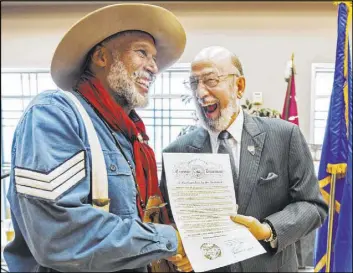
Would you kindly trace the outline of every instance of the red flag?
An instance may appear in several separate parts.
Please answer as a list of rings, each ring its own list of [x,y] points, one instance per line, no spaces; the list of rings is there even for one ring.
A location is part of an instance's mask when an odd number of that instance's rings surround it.
[[[292,66],[291,70],[291,74],[288,81],[287,91],[282,114],[281,118],[288,121],[293,123],[299,126],[299,122],[298,115],[296,97],[294,70]]]

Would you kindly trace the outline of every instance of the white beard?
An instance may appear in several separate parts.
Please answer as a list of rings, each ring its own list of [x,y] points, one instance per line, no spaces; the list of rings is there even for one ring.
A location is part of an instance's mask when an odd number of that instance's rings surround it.
[[[195,100],[197,114],[199,118],[201,124],[206,130],[210,130],[216,132],[220,132],[224,130],[228,127],[232,117],[238,110],[238,100],[236,97],[235,93],[232,93],[230,100],[226,108],[225,108],[220,111],[220,115],[215,119],[214,120],[208,119],[205,115],[204,111],[199,103]],[[219,104],[218,107],[220,107]]]
[[[111,89],[116,93],[117,97],[123,98],[128,105],[126,106],[131,109],[147,107],[148,103],[148,92],[144,95],[140,94],[136,88],[134,83],[134,79],[138,77],[141,73],[144,74],[144,72],[135,72],[133,77],[129,77],[128,73],[124,64],[120,61],[118,56],[115,56],[114,62],[111,66],[107,77],[107,81]]]

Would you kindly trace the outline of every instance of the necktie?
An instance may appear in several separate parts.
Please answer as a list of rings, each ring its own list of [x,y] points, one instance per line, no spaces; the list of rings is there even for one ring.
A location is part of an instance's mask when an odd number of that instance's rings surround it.
[[[218,137],[219,141],[219,144],[218,153],[229,154],[232,171],[233,181],[236,196],[237,198],[238,189],[237,191],[238,187],[237,173],[233,154],[231,146],[229,145],[229,141],[232,137],[230,133],[225,130],[220,133]],[[234,272],[242,272],[241,268],[240,263],[235,263],[237,264],[231,264],[230,266],[226,267],[225,271]]]
[[[227,141],[232,138],[231,134],[227,131],[225,130],[221,132],[218,137],[219,141],[219,144],[218,153],[227,154],[229,154],[230,158],[231,167],[232,169],[233,181],[235,188],[236,191],[237,189],[236,185],[237,179],[237,173],[232,149]],[[237,193],[237,191],[234,192]]]

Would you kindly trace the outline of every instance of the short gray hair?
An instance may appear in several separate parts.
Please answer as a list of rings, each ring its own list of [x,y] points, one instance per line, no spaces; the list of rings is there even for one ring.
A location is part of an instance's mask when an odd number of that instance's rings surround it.
[[[232,53],[231,57],[231,61],[233,65],[237,68],[240,73],[240,77],[241,76],[245,75],[243,74],[243,70],[242,65],[238,57],[233,53]]]

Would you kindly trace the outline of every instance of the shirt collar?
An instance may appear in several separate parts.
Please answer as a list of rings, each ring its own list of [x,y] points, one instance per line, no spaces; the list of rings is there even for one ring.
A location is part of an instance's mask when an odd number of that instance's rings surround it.
[[[244,110],[240,109],[239,113],[235,120],[234,121],[229,127],[227,130],[232,136],[236,141],[238,143],[242,142],[241,141],[243,127],[244,121],[244,116],[243,111]]]
[[[227,130],[232,136],[236,141],[238,143],[242,142],[241,141],[242,131],[243,130],[244,118],[243,109],[242,111],[241,107],[238,115],[231,125],[229,126]],[[220,132],[215,132],[210,130],[207,132],[209,132],[212,144],[213,143],[217,143]]]

